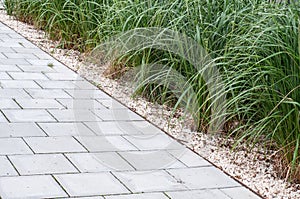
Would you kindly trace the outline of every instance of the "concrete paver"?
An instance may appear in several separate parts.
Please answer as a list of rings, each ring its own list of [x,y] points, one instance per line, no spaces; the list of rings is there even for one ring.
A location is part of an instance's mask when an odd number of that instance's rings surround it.
[[[28,109],[14,110],[10,110],[6,109],[8,110],[3,110],[3,112],[10,122],[34,122],[32,121],[39,122],[52,122],[56,121],[46,110],[40,109],[32,110],[34,109]]]
[[[134,168],[120,156],[115,152],[103,152],[101,153],[76,153],[66,154],[66,155],[71,162],[82,172],[94,172],[113,171],[125,171],[134,170]]]
[[[32,149],[35,153],[56,153],[75,152],[86,152],[86,150],[72,137],[28,137],[23,139],[26,141],[26,142]]]
[[[47,135],[52,136],[71,136],[80,135],[84,136],[95,135],[91,130],[82,123],[63,123],[59,122],[61,123],[39,123],[39,126],[45,131]]]
[[[134,151],[130,152],[119,152],[120,155],[129,162],[130,162],[133,167],[137,170],[150,170],[156,169],[177,168],[185,168],[186,166],[181,162],[173,157],[168,153],[165,151]]]
[[[106,107],[101,104],[97,101],[92,99],[57,99],[59,102],[69,109],[106,109]]]
[[[38,72],[8,72],[10,76],[14,79],[19,80],[45,80],[49,79],[43,74]],[[14,58],[13,61],[15,60]]]
[[[171,169],[167,170],[171,175],[179,181],[183,182],[189,189],[202,189],[221,188],[238,187],[239,185],[238,183],[231,178],[227,176],[221,171],[214,167],[210,166],[210,167],[189,168],[187,169]]]
[[[194,153],[192,153],[187,149],[181,150],[183,149],[178,150],[178,149],[176,150],[168,150],[169,153],[186,165],[186,166],[191,167],[198,167],[207,166],[211,166],[211,164],[207,161],[205,160],[201,157]]]
[[[100,90],[93,90],[77,89],[69,90],[71,89],[66,89],[66,92],[74,98],[77,99],[108,99],[110,98],[107,94]],[[78,82],[78,79],[74,79],[72,80],[77,80]]]
[[[16,99],[16,102],[24,109],[60,109],[65,108],[62,105],[55,100],[53,99]]]
[[[79,196],[94,195],[117,194],[126,193],[130,193],[128,189],[117,180],[112,174],[108,173],[83,173],[79,174],[69,174],[55,175],[55,177],[58,181],[63,186],[70,196]]]
[[[114,109],[106,110],[101,110],[97,109],[93,111],[93,112],[103,120],[106,121],[143,121],[144,119],[140,116],[128,109],[118,109],[112,110]]]
[[[42,88],[47,89],[75,89],[77,88],[75,84],[74,85],[73,81],[62,81],[46,80],[36,80],[36,81]]]
[[[175,149],[179,149],[183,150],[185,147],[176,141],[164,134],[158,134],[154,135],[146,135],[128,136],[124,136],[126,139],[139,149],[142,150],[158,150]]]
[[[97,121],[102,121],[101,119],[94,114],[89,110],[76,109],[74,110],[49,110],[50,113],[60,122],[80,122]]]
[[[28,176],[6,177],[1,177],[0,180],[0,194],[3,199],[16,198],[36,198],[34,199],[43,198],[64,197],[68,196],[67,195],[51,176],[41,176],[36,175],[32,176]]]
[[[74,173],[78,172],[74,166],[61,154],[36,154],[34,155],[21,155],[9,156],[9,158],[17,170],[21,175],[27,175],[48,174],[69,173]]]
[[[106,135],[137,135],[142,134],[140,130],[137,128],[136,127],[133,122],[129,121],[130,122],[119,122],[111,121],[108,121],[104,122],[85,122],[86,126],[87,126],[96,133],[96,134],[101,136]]]
[[[34,97],[32,98],[46,99],[63,98],[71,98],[71,96],[69,95],[61,89],[26,89],[26,90],[30,96]]]
[[[77,140],[91,152],[100,152],[119,151],[129,151],[136,150],[138,149],[121,136],[76,136]]]
[[[205,160],[171,138],[159,129],[93,85],[9,28],[0,23],[0,173],[0,195],[1,199],[20,198],[30,199],[49,198],[116,199],[163,199],[172,198],[199,199],[203,198],[230,199],[248,198],[255,199],[259,197],[228,176]]]
[[[0,83],[1,87],[6,88],[41,88],[32,80],[1,80]]]
[[[34,123],[7,123],[5,124],[1,124],[1,128],[2,128],[0,135],[0,138],[4,138],[17,137],[33,137],[38,136],[38,137],[42,136],[46,136],[46,134]]]
[[[166,172],[162,170],[154,170],[150,171],[140,171],[118,172],[113,172],[113,174],[131,190],[131,191],[136,193],[141,192],[149,192],[168,191],[187,190],[188,188],[181,182],[177,180],[170,175]]]

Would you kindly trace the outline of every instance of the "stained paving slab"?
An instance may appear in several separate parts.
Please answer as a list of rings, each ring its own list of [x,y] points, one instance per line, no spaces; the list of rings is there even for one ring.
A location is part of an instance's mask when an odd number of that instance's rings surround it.
[[[91,84],[24,38],[6,26],[0,23],[0,173],[0,195],[2,199],[19,198],[87,198],[112,199],[202,199],[233,199],[248,198],[254,199],[261,198],[211,164],[173,139],[138,115],[122,105],[108,95]]]

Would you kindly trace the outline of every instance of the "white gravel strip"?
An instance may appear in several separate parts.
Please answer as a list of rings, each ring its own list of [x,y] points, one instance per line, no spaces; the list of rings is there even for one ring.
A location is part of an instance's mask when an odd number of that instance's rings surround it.
[[[228,140],[221,135],[210,135],[194,132],[190,132],[183,127],[183,120],[179,118],[170,118],[171,112],[167,107],[151,103],[140,97],[133,99],[130,94],[130,89],[116,81],[106,78],[103,74],[106,68],[106,65],[99,66],[83,64],[84,55],[76,51],[57,48],[58,42],[49,41],[46,35],[43,31],[37,30],[32,26],[17,21],[6,15],[4,11],[0,11],[0,21],[7,25],[16,31],[66,65],[117,99],[130,108],[143,116],[153,123],[163,129],[169,134],[180,140],[189,147],[197,152],[202,156],[241,182],[266,198],[278,198],[293,199],[300,198],[300,185],[289,183],[279,179],[274,174],[273,167],[270,155],[266,155],[257,149],[249,152],[246,147],[239,147],[236,152],[232,152],[228,144]],[[181,115],[180,111],[174,115]],[[271,154],[271,152],[266,153]]]

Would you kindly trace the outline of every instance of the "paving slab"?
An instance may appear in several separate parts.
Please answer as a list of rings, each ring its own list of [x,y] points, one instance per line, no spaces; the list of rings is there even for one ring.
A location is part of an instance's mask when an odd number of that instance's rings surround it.
[[[53,99],[16,99],[16,102],[24,109],[62,109],[65,107],[63,106],[55,100]]]
[[[95,109],[93,112],[100,118],[105,121],[142,121],[145,119],[143,118],[137,114],[128,109],[99,109],[101,110]]]
[[[30,109],[25,110],[25,109],[20,110],[6,109],[8,110],[3,110],[3,112],[10,122],[49,122],[53,121],[52,122],[56,121],[47,111],[42,109],[38,109],[34,110]]]
[[[117,101],[113,99],[97,99],[98,103],[99,102],[106,107],[110,109],[120,109],[122,108],[127,109],[127,107]]]
[[[142,134],[142,133],[138,127],[139,126],[136,126],[134,122],[131,121],[127,122],[121,122],[109,121],[105,121],[103,122],[84,122],[86,126],[87,126],[94,132],[98,135],[106,136],[109,135],[137,135]]]
[[[51,176],[19,176],[17,177],[0,177],[0,194],[3,199],[16,198],[27,198],[36,199],[45,198],[62,197],[66,197],[67,195],[58,184]]]
[[[228,176],[218,169],[214,167],[201,167],[199,168],[177,169],[169,169],[167,170],[174,178],[183,183],[190,189],[214,189],[218,188],[219,189],[224,188],[237,187],[241,186],[240,184]]]
[[[157,169],[178,168],[186,168],[186,166],[181,162],[179,160],[175,158],[165,151],[161,151],[159,150],[157,151],[141,151],[123,152],[119,152],[120,155],[126,160],[131,163],[132,166],[137,170],[151,170]]]
[[[168,150],[169,153],[177,159],[186,165],[186,166],[191,167],[200,167],[207,166],[211,166],[213,165],[195,153],[188,149],[181,150],[183,149],[178,150],[174,149],[176,150]]]
[[[100,153],[76,153],[66,154],[66,157],[82,172],[94,172],[113,171],[125,171],[134,170],[134,169],[131,165],[115,152],[104,152]]]
[[[140,135],[128,136],[124,136],[125,140],[126,139],[140,150],[158,150],[177,149],[182,150],[186,148],[173,139],[168,136],[164,134],[157,134],[155,135]]]
[[[51,80],[83,80],[78,74],[74,73],[45,73],[47,77]]]
[[[32,98],[45,99],[63,98],[71,98],[71,96],[67,94],[64,90],[60,89],[26,89],[26,90],[30,96],[34,97]]]
[[[13,137],[35,137],[46,136],[46,135],[35,123],[29,122],[31,123],[6,123],[0,124],[0,129],[2,129],[0,132],[0,137],[4,137],[2,138],[8,137],[6,138]]]
[[[70,196],[91,196],[96,195],[113,194],[130,193],[130,191],[115,178],[112,174],[108,173],[88,173],[82,174],[84,173],[80,174],[73,174],[55,175],[55,177],[59,183],[63,186]]]
[[[85,136],[89,136],[96,135],[91,130],[82,123],[76,122],[74,123],[38,123],[39,125],[44,131],[48,136],[73,136],[78,135]]]
[[[2,88],[39,88],[41,87],[32,80],[0,80],[0,84]]]
[[[74,152],[86,152],[85,148],[84,148],[72,137],[29,137],[24,139],[26,142],[32,149],[35,153],[55,153]]]
[[[26,65],[18,64],[18,67],[23,71],[28,72],[32,72],[47,73],[54,73],[58,71],[55,71],[52,67],[48,67],[36,65]]]
[[[94,85],[91,83],[87,81],[73,81],[73,82],[76,86],[77,87],[81,89],[92,90],[90,89],[98,90],[98,88]]]
[[[49,79],[43,74],[38,72],[8,72],[10,76],[14,79],[19,80],[45,80]]]
[[[71,89],[66,89],[66,92],[74,98],[77,99],[110,99],[110,96],[109,96],[104,92],[100,90],[88,89],[90,90],[80,89],[81,90],[76,89],[70,90]],[[73,80],[77,80],[78,82],[78,79],[70,79]]]
[[[50,113],[60,122],[80,122],[97,121],[102,121],[102,119],[98,117],[89,110],[75,109],[73,110],[49,110],[49,114]]]
[[[76,136],[77,140],[91,152],[100,152],[119,151],[131,151],[136,150],[138,149],[121,136]]]
[[[14,166],[21,175],[28,175],[49,174],[70,173],[77,173],[78,171],[66,158],[66,157],[61,154],[36,154],[32,155],[21,155],[9,156],[9,158]]]
[[[25,58],[23,59],[30,58],[28,59],[33,58],[37,58],[37,57],[33,55],[35,54],[27,53],[16,53],[6,52],[4,53],[3,53],[5,57],[10,58]],[[9,39],[8,37],[7,39]]]
[[[113,172],[114,175],[134,193],[143,192],[148,192],[169,191],[177,191],[188,190],[188,188],[180,181],[178,181],[169,174],[166,172],[162,170],[154,170],[146,172],[144,171],[140,171],[118,172]]]
[[[47,80],[36,80],[36,81],[42,88],[47,89],[77,89],[76,85],[72,82],[74,81],[63,81]]]
[[[58,101],[67,108],[70,109],[87,109],[91,110],[96,109],[106,109],[106,107],[102,105],[102,104],[97,101],[93,99],[57,99],[57,101]]]
[[[0,22],[0,194],[0,198],[28,198],[32,199],[47,198],[118,199],[163,199],[172,198],[199,199],[204,198],[229,199],[256,199],[258,196],[199,156],[129,109],[61,63]]]

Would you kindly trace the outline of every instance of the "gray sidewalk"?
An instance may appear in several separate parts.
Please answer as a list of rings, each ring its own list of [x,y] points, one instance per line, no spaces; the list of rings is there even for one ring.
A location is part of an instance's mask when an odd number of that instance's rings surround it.
[[[11,198],[75,198],[124,199],[211,199],[235,199],[260,198],[246,188],[182,145],[177,142],[133,112],[128,109],[60,63],[6,26],[0,23],[0,195],[2,199]]]

